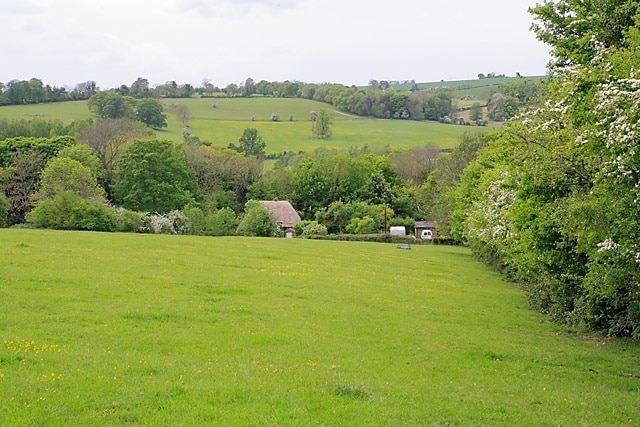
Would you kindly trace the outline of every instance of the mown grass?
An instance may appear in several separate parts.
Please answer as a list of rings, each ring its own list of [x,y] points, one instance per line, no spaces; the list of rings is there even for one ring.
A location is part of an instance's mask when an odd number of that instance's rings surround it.
[[[637,425],[640,420],[640,350],[636,344],[564,331],[528,309],[522,292],[472,260],[466,248],[423,245],[400,251],[394,245],[281,239],[212,238],[0,229],[0,425],[440,425]]]

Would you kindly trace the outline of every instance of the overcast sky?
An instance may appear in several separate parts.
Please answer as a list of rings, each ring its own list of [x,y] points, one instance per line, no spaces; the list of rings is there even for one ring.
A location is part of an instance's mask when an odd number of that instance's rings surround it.
[[[536,40],[529,30],[532,20],[526,9],[535,5],[535,0],[188,0],[0,0],[0,82],[36,77],[51,85],[72,87],[81,82],[94,79],[102,89],[133,83],[137,77],[147,78],[152,85],[172,80],[199,86],[205,77],[220,88],[230,83],[242,83],[248,76],[255,80],[321,82],[365,85],[370,80],[414,80],[422,82],[476,78],[478,73],[541,75],[545,73],[549,48]]]

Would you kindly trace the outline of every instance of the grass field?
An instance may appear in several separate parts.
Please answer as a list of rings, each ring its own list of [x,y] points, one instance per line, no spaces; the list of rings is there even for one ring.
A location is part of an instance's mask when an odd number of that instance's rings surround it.
[[[0,230],[0,425],[228,425],[347,425],[352,426],[477,425],[638,425],[640,421],[640,349],[637,344],[565,331],[528,309],[521,291],[474,261],[466,248],[425,245],[399,251],[394,245],[281,239],[219,238],[26,230]]]
[[[226,147],[231,143],[237,143],[245,128],[250,127],[256,128],[267,144],[267,153],[279,153],[283,151],[303,151],[310,152],[319,147],[344,149],[354,146],[386,147],[403,150],[426,145],[435,145],[442,148],[450,148],[456,146],[463,132],[473,132],[479,129],[462,126],[445,125],[433,122],[425,122],[369,119],[346,114],[333,110],[330,105],[302,99],[262,98],[251,98],[166,100],[164,105],[181,104],[187,108],[189,119],[190,132],[204,140],[210,141],[213,145]],[[311,111],[322,109],[333,111],[332,139],[320,140],[311,137],[311,124],[308,118]],[[177,116],[172,115],[168,130],[159,132],[176,141],[182,138]],[[274,123],[270,118],[273,113],[278,114],[281,119]],[[293,122],[288,119],[293,116]]]
[[[454,92],[454,97],[459,98],[471,97],[482,102],[486,102],[490,98],[491,94],[497,90],[499,86],[506,83],[510,83],[518,81],[518,77],[498,77],[494,78],[476,79],[467,80],[419,83],[418,86],[421,90],[445,87],[450,89]],[[409,90],[412,86],[410,84],[406,85],[399,85],[391,87],[394,90]],[[530,81],[536,81],[545,77],[541,76],[526,76],[524,78]]]
[[[38,118],[49,120],[59,119],[66,123],[69,123],[75,120],[85,119],[94,117],[88,109],[86,101],[71,101],[69,102],[48,103],[40,104],[21,105],[9,106],[0,106],[0,118],[17,119],[15,120]]]
[[[435,145],[442,148],[450,148],[457,145],[460,135],[466,132],[477,132],[477,128],[461,126],[445,125],[433,122],[424,122],[368,119],[337,112],[332,113],[334,122],[332,126],[333,136],[330,140],[311,139],[311,125],[308,114],[313,110],[332,109],[330,105],[302,99],[256,98],[176,99],[163,100],[169,126],[156,132],[159,137],[179,141],[183,140],[182,133],[183,125],[171,104],[185,106],[188,112],[188,123],[192,134],[217,146],[226,147],[231,143],[237,143],[245,128],[254,126],[267,143],[266,153],[279,153],[285,151],[312,151],[319,147],[344,149],[354,146],[386,147],[403,150],[426,145]],[[39,117],[46,119],[59,119],[65,122],[92,117],[84,101],[58,103],[0,107],[0,116],[15,119]],[[273,122],[270,117],[274,112],[280,116],[280,122]],[[295,120],[289,121],[290,115]],[[215,102],[216,108],[211,107]]]

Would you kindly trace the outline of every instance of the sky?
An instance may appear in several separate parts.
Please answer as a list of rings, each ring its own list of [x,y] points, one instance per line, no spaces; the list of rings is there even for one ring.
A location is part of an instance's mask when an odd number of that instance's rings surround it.
[[[231,83],[239,84],[250,77],[256,80],[366,85],[370,80],[414,80],[418,82],[474,79],[480,73],[544,75],[550,48],[538,41],[530,30],[532,19],[527,10],[537,0],[170,0],[0,0],[0,82],[38,78],[48,85],[73,87],[80,82],[95,81],[101,89],[130,85],[139,77],[147,78],[152,85],[173,81],[200,86],[205,78],[221,88]]]

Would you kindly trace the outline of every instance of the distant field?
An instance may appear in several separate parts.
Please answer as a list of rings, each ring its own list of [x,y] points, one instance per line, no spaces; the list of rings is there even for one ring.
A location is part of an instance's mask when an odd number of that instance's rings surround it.
[[[75,120],[89,118],[93,116],[88,109],[86,101],[74,101],[70,102],[50,103],[13,106],[0,106],[0,118],[21,119],[41,118],[49,120],[58,119],[66,123],[69,123]]]
[[[15,426],[49,425],[325,425],[330,426],[501,425],[638,425],[640,421],[640,348],[636,343],[568,332],[528,309],[522,292],[473,260],[466,248],[418,245],[409,250],[397,250],[395,245],[282,239],[221,238],[0,229],[0,425]]]
[[[502,84],[517,81],[518,77],[500,77],[496,78],[474,79],[469,80],[451,81],[423,83],[418,84],[418,89],[428,89],[444,87],[451,89],[453,91],[456,98],[471,97],[486,101],[490,96],[492,92],[496,90]],[[392,87],[393,90],[409,90],[412,85],[397,85]],[[532,81],[536,81],[545,77],[541,76],[526,76],[525,79]]]
[[[461,133],[478,131],[477,128],[439,124],[434,122],[425,122],[369,119],[350,115],[334,111],[330,105],[302,99],[258,98],[238,98],[234,99],[205,99],[171,100],[172,104],[178,102],[186,106],[189,113],[188,121],[191,133],[218,146],[226,146],[230,143],[236,143],[246,127],[255,127],[267,143],[267,152],[274,153],[285,151],[311,151],[318,147],[337,148],[348,148],[352,146],[389,146],[393,149],[407,149],[419,146],[434,145],[444,148],[450,148],[456,145]],[[311,123],[308,118],[311,111],[325,108],[333,112],[332,138],[326,141],[311,138]],[[178,126],[176,117],[172,117],[172,125],[166,132],[166,136],[174,139],[181,138],[181,134],[174,133]],[[271,119],[272,112],[280,115],[280,121],[274,123]],[[288,121],[291,114],[295,120]],[[216,108],[211,107],[215,101]],[[250,119],[255,115],[256,121]]]
[[[466,132],[478,132],[479,128],[439,124],[434,122],[424,122],[369,119],[334,111],[330,105],[309,100],[253,97],[249,98],[215,98],[167,99],[163,100],[168,118],[168,128],[157,131],[158,137],[182,142],[182,125],[173,106],[186,106],[189,129],[192,134],[217,146],[225,147],[232,143],[237,143],[245,128],[256,127],[267,144],[267,153],[278,153],[284,151],[312,151],[319,147],[342,149],[354,146],[389,147],[402,150],[425,145],[433,145],[443,148],[450,148],[456,145],[460,136]],[[65,122],[92,117],[85,101],[0,107],[0,116],[17,119],[38,117],[46,119],[59,119]],[[325,141],[312,138],[309,112],[320,109],[333,111],[333,137]],[[272,122],[271,117],[274,112],[280,116],[279,122]]]

